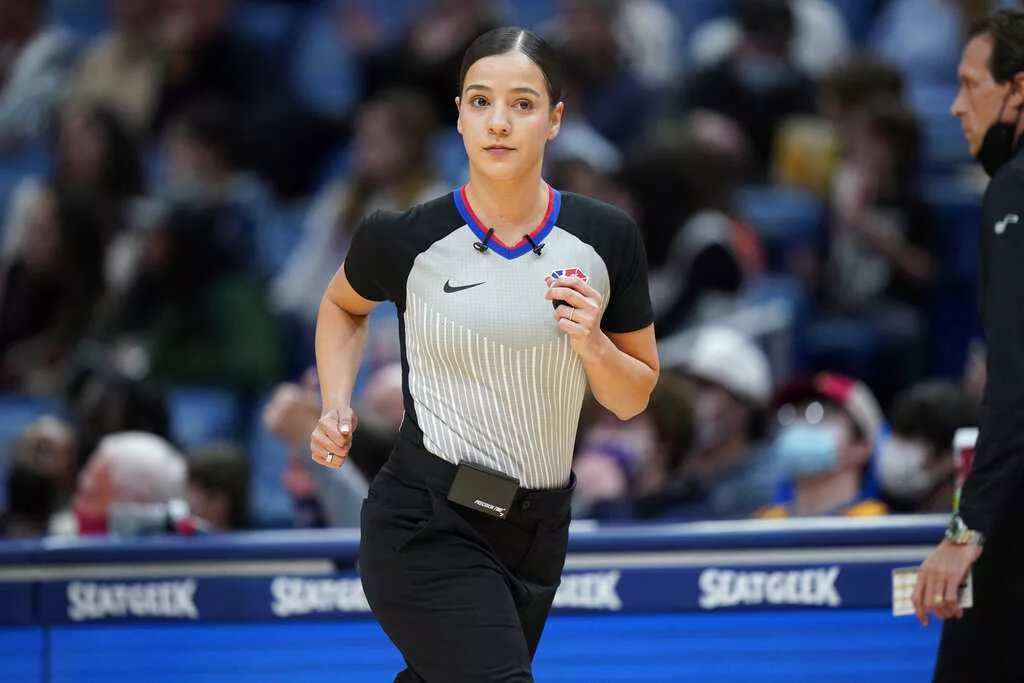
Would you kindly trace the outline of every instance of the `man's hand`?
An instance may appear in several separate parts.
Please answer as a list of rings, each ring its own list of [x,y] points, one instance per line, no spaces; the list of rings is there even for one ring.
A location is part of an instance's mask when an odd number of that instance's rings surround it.
[[[320,396],[315,389],[295,384],[284,384],[278,387],[265,409],[262,417],[265,428],[283,441],[296,446],[307,441],[315,428],[321,413]]]
[[[959,590],[966,578],[971,567],[981,554],[982,548],[975,544],[957,545],[945,539],[921,566],[916,586],[912,598],[915,611],[922,625],[928,626],[928,612],[932,611],[939,619],[960,618],[963,612],[959,604]]]

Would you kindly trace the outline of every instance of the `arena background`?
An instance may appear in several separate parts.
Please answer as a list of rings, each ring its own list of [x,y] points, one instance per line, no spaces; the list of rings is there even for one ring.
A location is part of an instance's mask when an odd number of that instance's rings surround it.
[[[454,128],[457,66],[465,45],[487,27],[514,23],[540,31],[564,51],[566,117],[561,136],[549,147],[545,177],[559,189],[593,195],[632,214],[646,240],[665,376],[647,413],[621,426],[588,404],[581,419],[578,458],[581,486],[565,583],[536,661],[539,681],[927,681],[940,629],[892,614],[891,569],[918,564],[938,539],[953,501],[953,430],[974,425],[984,381],[984,348],[975,303],[976,223],[983,184],[950,109],[957,91],[956,70],[967,27],[999,0],[0,0],[0,478],[0,681],[386,681],[399,667],[398,657],[366,614],[354,564],[358,506],[401,417],[395,311],[378,309],[355,399],[362,423],[351,462],[335,474],[309,466],[304,440],[319,412],[311,337],[318,299],[360,217],[377,208],[399,208],[449,191],[466,180],[465,154]],[[793,417],[781,390],[824,372],[853,382],[879,405],[882,420],[857,423],[870,446],[856,470],[830,473],[857,490],[805,515],[793,506],[800,485],[778,465],[776,436]],[[880,463],[889,444],[928,447],[935,477],[910,495]],[[98,493],[90,464],[116,448],[160,467]],[[713,398],[739,440],[710,443],[707,405]],[[76,500],[104,498],[101,517],[74,514]],[[897,236],[898,252],[878,248],[878,236]],[[693,351],[703,334],[711,355]]]

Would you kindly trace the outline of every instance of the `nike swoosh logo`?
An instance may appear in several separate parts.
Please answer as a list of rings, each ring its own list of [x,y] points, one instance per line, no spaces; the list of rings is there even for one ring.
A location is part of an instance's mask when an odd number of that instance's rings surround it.
[[[472,284],[460,286],[451,286],[450,281],[446,281],[442,290],[446,293],[452,293],[476,287],[480,285],[485,284],[485,282],[480,282]]]

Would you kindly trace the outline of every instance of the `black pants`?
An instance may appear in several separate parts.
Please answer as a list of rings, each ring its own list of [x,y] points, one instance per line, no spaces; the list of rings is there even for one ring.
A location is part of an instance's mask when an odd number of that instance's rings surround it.
[[[406,660],[407,668],[397,675],[396,683],[532,683],[532,662],[560,580],[566,552],[573,480],[566,489],[551,491],[521,491],[504,521],[447,501],[447,492],[456,468],[402,438],[371,485],[362,512],[359,570],[365,594],[378,622]]]
[[[1012,502],[1023,511],[1014,511],[1004,517],[993,529],[984,551],[972,570],[974,607],[964,610],[964,616],[944,623],[933,683],[1024,683],[1024,506],[1019,502]]]

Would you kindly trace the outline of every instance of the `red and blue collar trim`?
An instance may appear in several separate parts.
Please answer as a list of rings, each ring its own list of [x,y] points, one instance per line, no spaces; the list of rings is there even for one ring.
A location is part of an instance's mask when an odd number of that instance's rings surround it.
[[[491,236],[487,243],[488,249],[508,259],[513,259],[530,252],[533,248],[530,239],[535,244],[540,244],[552,231],[559,213],[561,202],[561,193],[548,185],[549,197],[548,204],[544,217],[539,225],[529,235],[529,240],[525,236],[513,245],[507,245],[495,236]],[[466,188],[463,184],[453,195],[456,206],[462,218],[480,241],[486,240],[489,231],[473,211],[466,195]]]

